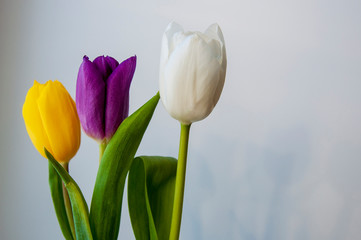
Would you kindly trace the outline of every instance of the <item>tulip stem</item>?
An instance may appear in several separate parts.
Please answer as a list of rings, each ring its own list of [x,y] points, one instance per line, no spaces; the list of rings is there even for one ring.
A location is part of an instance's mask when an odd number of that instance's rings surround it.
[[[186,167],[187,158],[188,144],[189,137],[190,125],[182,124],[181,122],[181,130],[180,137],[179,152],[177,166],[177,170],[175,188],[172,217],[170,235],[169,240],[178,240],[179,238],[181,222],[182,217],[182,213],[184,194],[185,183]]]
[[[103,141],[99,144],[99,165],[100,163],[102,158],[107,145],[107,141],[105,140]]]
[[[72,209],[70,200],[67,189],[66,188],[64,184],[65,183],[62,183],[63,191],[64,205],[65,203],[66,212],[68,219],[69,224],[71,229],[72,234],[75,240],[76,236],[74,224]],[[69,172],[69,163],[61,163],[61,164],[66,171]]]

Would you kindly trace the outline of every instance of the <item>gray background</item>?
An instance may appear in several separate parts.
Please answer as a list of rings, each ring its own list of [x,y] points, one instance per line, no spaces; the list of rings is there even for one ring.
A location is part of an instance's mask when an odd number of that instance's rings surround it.
[[[0,200],[0,239],[62,239],[51,201],[47,180],[47,162],[33,147],[25,129],[21,111],[25,95],[35,79],[42,83],[50,79],[60,79],[74,98],[77,72],[83,56],[87,54],[91,59],[104,54],[122,60],[137,53],[138,63],[131,89],[130,112],[134,111],[158,91],[158,72],[162,32],[171,20],[175,20],[187,30],[204,30],[213,22],[219,23],[224,34],[228,56],[228,68],[225,87],[219,102],[212,114],[204,121],[192,125],[181,239],[359,239],[361,234],[361,94],[361,4],[360,0],[252,1],[211,0],[95,1],[31,1],[1,0],[0,5],[0,129],[1,133]],[[160,103],[137,154],[177,156],[179,127]],[[70,164],[70,172],[83,190],[86,200],[90,202],[98,164],[98,150],[96,142],[83,135],[81,148]],[[120,239],[133,239],[125,198],[120,231]]]

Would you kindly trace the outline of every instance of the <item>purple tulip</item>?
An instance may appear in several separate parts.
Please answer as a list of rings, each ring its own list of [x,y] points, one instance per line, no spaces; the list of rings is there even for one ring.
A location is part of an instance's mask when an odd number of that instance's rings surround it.
[[[80,121],[84,132],[89,136],[99,141],[109,141],[123,120],[128,116],[129,106],[129,90],[136,66],[136,56],[131,57],[119,64],[114,58],[110,57],[99,56],[92,63],[87,56],[83,56],[83,61],[80,67],[77,79],[76,94],[76,105]]]

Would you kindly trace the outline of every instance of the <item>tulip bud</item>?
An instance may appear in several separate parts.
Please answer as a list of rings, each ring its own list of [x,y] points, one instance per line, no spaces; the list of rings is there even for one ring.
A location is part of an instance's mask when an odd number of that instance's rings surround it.
[[[92,63],[87,56],[84,56],[83,61],[80,67],[77,80],[76,95],[76,104],[81,124],[84,131],[87,135],[101,142],[105,139],[109,141],[123,120],[128,116],[129,108],[129,89],[135,71],[136,63],[136,56],[131,57],[119,64],[114,58],[110,57],[99,56]]]
[[[26,128],[30,138],[33,144],[40,154],[46,158],[44,147],[51,153],[58,162],[63,163],[69,162],[79,149],[81,136],[79,119],[77,113],[75,103],[63,85],[58,81],[49,81],[45,84],[40,84],[36,81],[34,81],[34,85],[28,91],[23,107],[22,112]]]
[[[160,96],[164,106],[170,115],[184,124],[189,124],[206,118],[211,112],[217,103],[223,88],[226,72],[227,60],[224,39],[220,27],[216,24],[211,25],[204,33],[196,32],[184,32],[181,26],[173,22],[168,25],[164,33],[161,48],[160,73]]]

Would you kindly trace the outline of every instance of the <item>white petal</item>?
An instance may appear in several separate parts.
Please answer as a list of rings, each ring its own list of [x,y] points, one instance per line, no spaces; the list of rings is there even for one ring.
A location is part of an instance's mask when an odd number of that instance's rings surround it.
[[[214,23],[206,29],[205,34],[206,35],[210,37],[219,41],[221,45],[221,50],[222,52],[220,56],[220,61],[225,72],[227,63],[226,54],[225,43],[222,31],[218,24]]]
[[[163,95],[162,100],[164,104],[167,100],[166,94],[162,94],[162,92],[164,92],[165,85],[167,84],[164,79],[164,70],[165,66],[167,63],[169,56],[173,50],[175,46],[174,35],[178,33],[183,33],[183,29],[180,25],[173,21],[174,22],[169,23],[163,35],[161,48],[160,63],[160,73],[159,86],[161,95]]]
[[[174,22],[171,22],[167,27],[165,31],[164,36],[165,37],[167,41],[168,51],[168,56],[179,43],[179,42],[183,41],[184,37],[183,36],[183,28],[178,24]]]
[[[167,36],[172,37],[173,34],[177,32],[183,32],[183,30],[182,26],[177,23],[173,21],[170,23],[169,23],[165,31],[165,33]]]
[[[223,45],[224,43],[224,38],[221,30],[218,24],[214,23],[208,27],[204,33],[206,35],[221,42]]]
[[[226,73],[227,63],[226,51],[225,47],[225,43],[222,31],[218,24],[215,23],[208,27],[208,28],[205,32],[205,34],[215,39],[218,39],[221,43],[221,52],[220,61],[222,68],[220,72],[220,78],[224,80],[223,81],[219,81],[218,85],[216,89],[215,95],[213,100],[215,101],[214,104],[215,106],[218,101],[222,91],[224,83]]]

